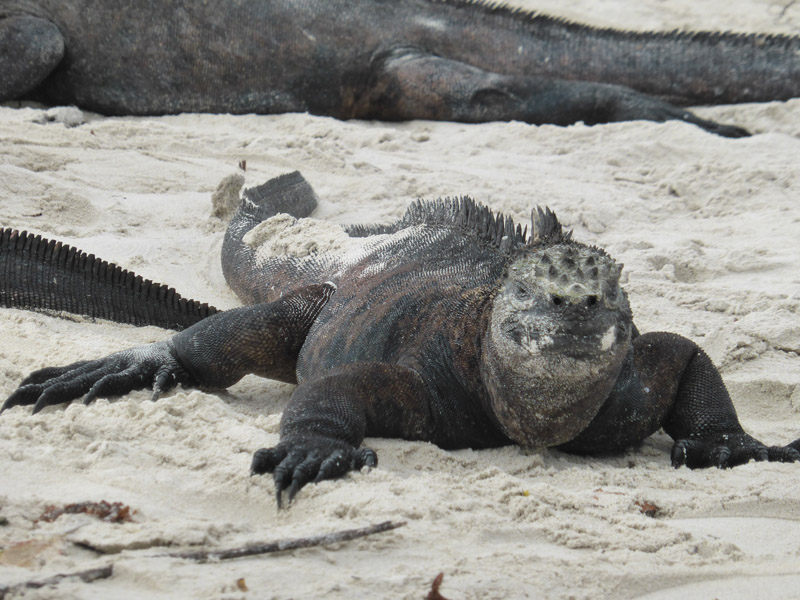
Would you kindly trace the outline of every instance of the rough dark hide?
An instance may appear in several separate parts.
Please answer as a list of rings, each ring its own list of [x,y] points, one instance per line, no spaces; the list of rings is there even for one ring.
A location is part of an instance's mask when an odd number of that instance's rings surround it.
[[[242,113],[308,112],[333,117],[394,120],[429,119],[473,122],[509,120],[566,125],[581,120],[588,124],[636,119],[688,121],[718,134],[737,137],[747,134],[742,128],[705,121],[676,106],[783,100],[800,95],[800,37],[694,32],[647,33],[595,28],[495,4],[469,0],[312,0],[174,1],[170,2],[89,0],[0,0],[0,100],[37,99],[52,104],[72,104],[108,115],[155,115],[185,112]]]
[[[246,242],[248,232],[281,210],[299,217],[312,213],[317,201],[313,189],[296,171],[246,191],[228,229],[223,247],[223,271],[233,290],[250,305],[208,316],[165,341],[122,351],[101,359],[33,372],[1,407],[33,405],[33,411],[82,397],[85,402],[152,386],[155,397],[176,385],[226,388],[248,373],[298,384],[282,417],[280,443],[254,453],[252,473],[273,473],[279,506],[285,490],[290,502],[304,485],[377,464],[375,451],[360,446],[366,435],[430,441],[444,448],[484,448],[514,443],[529,447],[555,446],[574,453],[595,454],[619,451],[636,444],[662,427],[674,440],[672,465],[732,467],[752,460],[800,461],[800,439],[785,447],[767,447],[743,431],[720,375],[705,353],[690,340],[671,333],[639,333],[633,323],[627,295],[620,286],[620,266],[604,250],[574,241],[550,209],[533,210],[530,232],[468,198],[416,202],[395,225],[349,227],[351,248],[302,257],[262,255]],[[65,269],[50,273],[58,285],[47,288],[34,276],[23,300],[3,289],[16,273],[38,273],[36,265],[48,261],[47,254],[0,244],[0,300],[11,306],[49,306],[60,288],[69,292],[76,277],[108,281],[101,273]],[[91,315],[114,297],[113,288],[103,283],[89,301]],[[111,317],[129,323],[124,314],[112,311]]]

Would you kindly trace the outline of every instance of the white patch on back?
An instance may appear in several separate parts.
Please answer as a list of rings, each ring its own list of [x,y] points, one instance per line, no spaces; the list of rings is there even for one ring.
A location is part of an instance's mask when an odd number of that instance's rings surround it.
[[[286,214],[280,214],[264,221],[248,233],[243,241],[255,250],[257,265],[263,265],[277,258],[289,257],[293,259],[313,261],[333,278],[337,279],[356,265],[371,257],[360,276],[367,277],[384,271],[400,259],[392,248],[402,244],[411,237],[419,236],[422,243],[428,243],[445,234],[445,230],[433,230],[422,225],[411,226],[391,234],[381,234],[364,237],[350,237],[340,226],[333,223],[312,218],[296,219]]]

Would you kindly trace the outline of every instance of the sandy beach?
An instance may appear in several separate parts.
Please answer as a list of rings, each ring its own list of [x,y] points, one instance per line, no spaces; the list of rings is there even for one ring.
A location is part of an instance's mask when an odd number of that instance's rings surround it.
[[[381,460],[378,468],[305,488],[288,510],[277,511],[271,478],[247,475],[253,451],[277,443],[279,420],[293,387],[249,376],[223,393],[179,389],[153,404],[146,391],[96,403],[51,407],[32,417],[29,408],[15,408],[0,415],[0,584],[9,585],[113,564],[113,576],[89,584],[74,579],[9,597],[74,599],[425,598],[437,573],[444,572],[441,594],[450,600],[523,598],[556,599],[800,598],[800,464],[753,463],[726,471],[670,468],[670,438],[661,432],[620,457],[582,458],[551,450],[494,449],[446,451],[427,443],[368,438]],[[745,429],[768,444],[786,444],[800,435],[800,99],[787,102],[696,109],[701,116],[746,127],[756,135],[731,141],[679,122],[536,127],[517,122],[480,124],[344,122],[301,114],[270,116],[183,115],[154,118],[108,118],[85,112],[76,128],[47,120],[53,112],[39,106],[0,105],[0,224],[59,239],[223,309],[240,304],[223,280],[218,258],[225,224],[211,216],[211,196],[222,179],[238,171],[248,187],[297,168],[322,199],[315,217],[338,223],[391,222],[415,199],[468,195],[526,224],[531,206],[548,204],[580,241],[600,245],[625,265],[623,276],[640,331],[672,330],[700,343],[720,368]],[[658,0],[517,0],[512,4],[606,26],[800,33],[800,3],[751,0],[664,3]],[[0,396],[6,397],[31,370],[91,358],[167,337],[166,331],[0,308]],[[348,543],[204,564],[158,555],[181,550],[218,549],[359,527],[388,520],[407,522],[402,528]],[[104,500],[129,506],[132,519],[118,524],[80,513],[43,521],[45,507]]]

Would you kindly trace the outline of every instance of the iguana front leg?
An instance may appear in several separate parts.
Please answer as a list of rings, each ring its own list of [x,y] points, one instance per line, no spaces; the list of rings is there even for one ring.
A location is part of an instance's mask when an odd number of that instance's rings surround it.
[[[800,438],[786,446],[768,447],[745,432],[741,426],[722,378],[710,359],[694,342],[675,334],[659,332],[645,334],[633,340],[633,349],[607,402],[585,431],[562,447],[566,451],[580,453],[599,453],[619,450],[640,442],[661,427],[675,440],[671,454],[672,465],[676,467],[684,465],[693,468],[716,466],[722,468],[744,464],[750,460],[794,462],[800,460]]]
[[[282,417],[279,444],[272,448],[262,448],[254,454],[251,469],[252,474],[273,473],[278,507],[282,506],[282,492],[288,489],[287,498],[290,503],[299,490],[308,483],[339,477],[349,471],[377,465],[377,455],[372,449],[359,447],[366,435],[412,439],[431,439],[435,433],[434,417],[430,409],[429,392],[419,374],[401,366],[383,363],[353,363],[336,369],[320,377],[300,383]]]
[[[674,401],[662,424],[664,429],[675,441],[671,455],[672,464],[675,468],[684,465],[693,468],[716,466],[720,468],[731,467],[746,463],[750,460],[792,462],[800,461],[800,438],[785,446],[767,446],[744,431],[740,424],[727,390],[719,373],[708,356],[692,342],[674,334],[660,334],[658,339],[647,338],[639,351],[643,363],[646,359],[652,364],[658,360],[659,346],[668,345],[682,347],[686,362],[682,370]]]
[[[250,373],[287,382],[296,382],[295,369],[298,353],[313,322],[335,290],[331,284],[318,284],[299,289],[272,303],[234,309],[213,315],[166,340],[118,352],[98,360],[78,362],[64,367],[48,368],[32,373],[4,403],[0,412],[13,406],[34,404],[34,413],[49,405],[64,403],[82,397],[86,403],[99,396],[116,396],[152,386],[155,397],[178,384],[214,388],[226,388]]]

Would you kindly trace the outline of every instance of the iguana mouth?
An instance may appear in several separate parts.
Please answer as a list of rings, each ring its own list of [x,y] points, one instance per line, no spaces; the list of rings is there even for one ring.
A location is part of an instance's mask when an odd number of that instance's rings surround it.
[[[503,330],[509,338],[532,355],[539,355],[545,353],[551,353],[581,360],[585,359],[596,358],[599,353],[606,352],[612,349],[619,338],[619,329],[616,324],[600,327],[591,323],[581,323],[574,325],[567,331],[562,330],[553,332],[545,331],[533,325],[511,317],[503,323]]]

